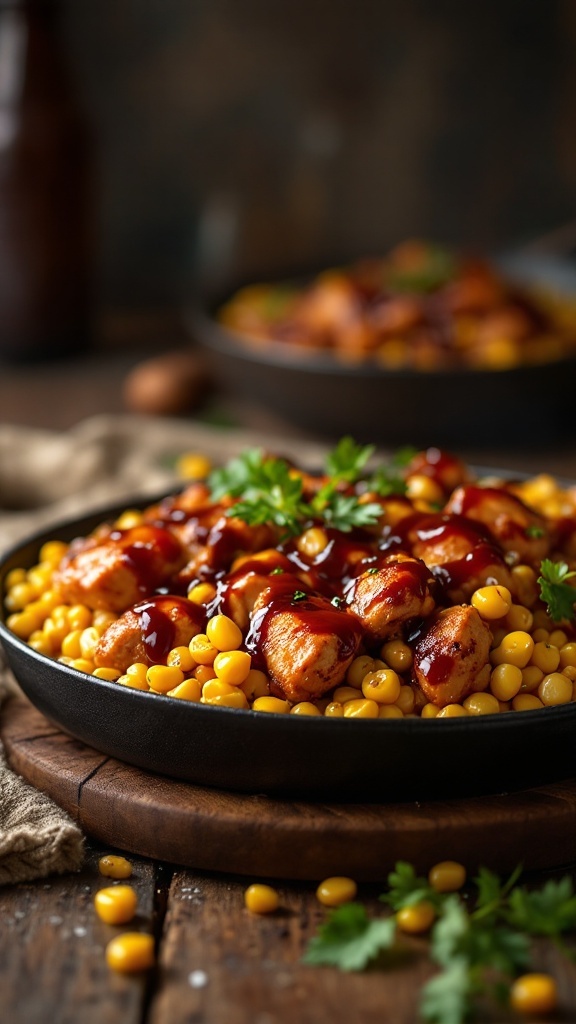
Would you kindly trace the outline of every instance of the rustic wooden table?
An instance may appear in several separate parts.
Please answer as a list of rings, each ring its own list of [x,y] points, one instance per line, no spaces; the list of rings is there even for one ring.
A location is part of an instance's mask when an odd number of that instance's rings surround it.
[[[365,973],[344,973],[332,968],[313,968],[302,963],[303,950],[326,913],[315,898],[315,883],[279,879],[280,909],[269,917],[251,915],[243,906],[243,891],[257,877],[184,869],[172,863],[131,856],[140,904],[135,928],[154,933],[157,948],[156,967],[144,975],[124,976],[112,973],[105,964],[104,945],[121,929],[100,922],[93,909],[93,894],[104,883],[96,864],[101,853],[119,852],[88,837],[86,865],[80,873],[0,889],[0,988],[3,1020],[15,1024],[96,1024],[103,1022],[129,1024],[305,1024],[348,1022],[417,1024],[421,986],[436,971],[427,954],[426,939],[405,939],[400,955]],[[124,411],[122,392],[124,376],[137,360],[137,355],[109,353],[56,365],[1,368],[0,379],[0,418],[5,422],[64,430],[90,414]],[[479,463],[532,470],[544,469],[576,477],[576,450],[557,448],[553,452],[509,451],[504,447],[492,451],[461,452]],[[553,973],[559,984],[560,1009],[549,1021],[573,1023],[576,1019],[576,965],[552,944],[538,939],[534,947],[535,968]],[[235,407],[227,410],[237,423],[276,432],[294,429],[256,411]],[[359,898],[371,912],[383,912],[376,898],[384,886],[360,885]],[[519,1019],[506,1011],[484,1007],[479,1020],[501,1024]],[[542,871],[531,880],[539,883],[549,875]]]

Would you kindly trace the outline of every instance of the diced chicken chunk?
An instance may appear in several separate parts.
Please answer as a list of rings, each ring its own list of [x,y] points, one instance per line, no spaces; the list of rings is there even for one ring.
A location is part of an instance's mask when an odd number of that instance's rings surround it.
[[[474,689],[475,680],[488,662],[491,639],[491,632],[476,610],[470,605],[455,605],[439,612],[434,615],[425,631],[417,640],[413,649],[413,671],[416,682],[429,701],[439,707],[463,701]]]
[[[171,595],[163,595],[141,603],[128,610],[109,626],[100,639],[94,658],[97,667],[108,667],[123,672],[133,663],[140,662],[147,664],[162,663],[170,651],[175,647],[187,645],[193,637],[205,628],[205,616],[201,607],[186,599]]]
[[[452,494],[445,507],[446,512],[465,516],[485,526],[505,551],[514,553],[521,561],[539,563],[549,552],[549,539],[544,518],[527,507],[518,497],[499,488],[471,486],[458,487]]]
[[[72,544],[69,553],[54,576],[54,586],[63,601],[84,604],[93,609],[103,609],[120,613],[171,579],[185,561],[185,552],[176,538],[166,530],[157,526],[144,525],[122,530],[110,530],[108,536]]]
[[[429,588],[433,581],[430,571],[421,560],[399,555],[391,558],[387,563],[379,568],[369,569],[353,581],[346,595],[349,608],[359,617],[368,640],[381,641],[397,633],[402,624],[414,618],[428,616],[434,608],[434,601]]]
[[[265,670],[270,677],[272,693],[294,702],[316,699],[341,682],[358,649],[362,634],[361,624],[353,613],[338,609],[326,598],[294,589],[293,585],[280,584],[275,584],[262,592],[254,607],[253,634]]]

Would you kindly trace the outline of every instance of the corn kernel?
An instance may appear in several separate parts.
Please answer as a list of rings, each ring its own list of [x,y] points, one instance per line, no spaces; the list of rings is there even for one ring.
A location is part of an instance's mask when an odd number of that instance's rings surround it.
[[[420,934],[429,930],[433,923],[436,917],[436,912],[432,903],[426,900],[422,900],[411,905],[400,908],[395,915],[396,924],[400,931],[410,934]]]
[[[185,452],[176,460],[176,470],[177,474],[181,479],[202,481],[208,477],[212,470],[212,465],[209,459],[201,453],[191,452]]]
[[[535,694],[529,693],[519,693],[512,701],[512,707],[514,711],[525,711],[538,709],[544,706],[542,702]]]
[[[376,701],[369,699],[363,699],[356,698],[344,702],[344,718],[378,718],[379,706]]]
[[[113,938],[107,945],[105,954],[107,963],[110,968],[121,973],[133,973],[146,970],[152,967],[154,963],[154,940],[152,935],[135,932],[127,932]]]
[[[158,693],[166,693],[182,683],[184,679],[184,674],[181,669],[176,666],[158,665],[149,666],[146,673],[146,679],[148,684],[151,689]]]
[[[374,670],[374,659],[368,655],[358,655],[351,663],[346,674],[346,682],[348,686],[360,690],[362,685],[362,681],[367,673]]]
[[[539,973],[531,973],[520,976],[513,981],[510,991],[510,1002],[512,1009],[524,1015],[540,1015],[547,1014],[555,1010],[558,1000],[556,981],[549,974]]]
[[[471,602],[472,606],[476,609],[483,619],[489,620],[502,618],[509,613],[512,606],[512,597],[510,591],[506,587],[499,585],[489,585],[477,589],[472,595]]]
[[[539,668],[533,665],[530,665],[521,670],[522,674],[522,678],[521,693],[532,693],[538,688],[544,676],[544,672]]]
[[[553,672],[544,677],[538,688],[538,695],[545,706],[554,706],[570,702],[572,699],[572,682],[563,673]]]
[[[413,658],[412,652],[409,646],[401,640],[396,639],[387,642],[383,645],[380,652],[383,659],[390,668],[397,672],[409,671],[412,666]]]
[[[336,907],[354,900],[357,894],[357,884],[353,879],[346,876],[332,876],[323,880],[318,886],[316,892],[316,896],[319,902],[328,907]]]
[[[414,711],[415,701],[414,691],[410,685],[402,685],[400,689],[399,695],[395,702],[396,706],[406,715],[410,714]]]
[[[199,665],[194,669],[193,674],[202,687],[208,681],[216,678],[216,675],[212,665]]]
[[[278,908],[279,904],[279,896],[277,891],[269,885],[261,884],[252,884],[245,890],[244,897],[244,902],[247,909],[253,913],[260,914],[267,914],[275,912]]]
[[[132,872],[132,863],[122,856],[112,855],[105,855],[99,859],[98,865],[100,873],[105,876],[117,879],[125,879],[131,876]]]
[[[212,583],[202,582],[192,586],[187,595],[189,600],[198,605],[204,605],[210,603],[216,597],[216,589]]]
[[[530,661],[530,664],[537,667],[545,674],[555,672],[560,663],[560,652],[557,646],[552,645],[550,642],[540,642],[535,644]]]
[[[121,674],[118,670],[110,667],[96,667],[92,673],[93,676],[102,680],[113,682],[118,680]]]
[[[325,530],[320,527],[311,527],[300,535],[297,541],[297,547],[300,552],[310,558],[313,558],[322,552],[327,547],[328,541],[328,536]]]
[[[217,654],[218,650],[210,640],[206,634],[198,634],[190,640],[189,649],[196,663],[200,665],[212,665]]]
[[[533,614],[529,608],[521,604],[513,604],[505,617],[505,623],[508,630],[513,631],[530,631],[533,623]]]
[[[324,710],[324,717],[343,717],[344,711],[343,704],[337,701],[330,701],[326,706]]]
[[[371,672],[366,675],[362,683],[362,692],[365,698],[375,701],[379,704],[394,704],[399,699],[401,688],[401,682],[399,677],[395,671],[388,669],[375,672]]]
[[[214,670],[218,678],[232,685],[239,686],[245,681],[250,670],[251,664],[251,657],[246,651],[232,650],[218,652],[213,663]]]
[[[576,642],[567,642],[560,647],[560,665],[563,669],[567,666],[576,666]]]
[[[560,648],[568,642],[568,637],[565,631],[561,629],[553,629],[550,633],[548,640],[549,643],[556,646]]]
[[[430,718],[436,718],[440,709],[435,705],[431,703],[427,703],[422,707],[421,714],[421,718],[425,719]]]
[[[505,663],[496,666],[491,673],[490,685],[490,689],[493,695],[499,700],[506,701],[512,699],[517,695],[521,688],[523,679],[522,675],[522,671],[517,665]]]
[[[109,924],[125,924],[134,917],[137,906],[137,895],[134,889],[128,885],[118,885],[99,890],[94,897],[94,903],[97,914],[103,921]]]
[[[400,707],[395,704],[391,705],[379,705],[379,709],[378,718],[392,718],[396,719],[405,717],[404,714]]]
[[[92,660],[80,657],[80,658],[71,659],[69,663],[69,667],[91,675],[95,669],[95,665]]]
[[[81,653],[81,657],[88,659],[93,659],[96,649],[100,639],[100,635],[97,628],[92,626],[82,630],[79,640],[79,642]]]
[[[451,718],[468,716],[468,711],[462,705],[453,703],[447,705],[438,712],[437,718]]]
[[[174,688],[168,691],[168,695],[175,698],[188,700],[194,702],[199,702],[201,697],[201,684],[195,677],[186,679]]]
[[[290,705],[288,701],[272,696],[264,696],[256,698],[251,708],[255,711],[271,713],[289,713],[290,709]]]
[[[143,522],[143,514],[140,510],[134,509],[127,509],[119,516],[114,525],[119,529],[125,530],[140,526]]]
[[[498,698],[489,693],[483,692],[480,692],[469,695],[463,702],[463,706],[470,715],[481,715],[499,713],[500,709]]]
[[[260,670],[251,668],[245,680],[239,685],[249,700],[253,700],[261,696],[265,696],[269,695],[269,680],[265,673]]]
[[[303,701],[292,706],[289,713],[304,716],[320,716],[321,712],[317,706],[311,702]]]
[[[491,661],[493,665],[509,664],[523,669],[529,663],[534,647],[534,642],[530,634],[524,631],[518,630],[509,633],[503,638],[498,647],[491,652]]]
[[[178,667],[185,673],[192,671],[195,667],[195,662],[188,646],[179,646],[171,650],[168,654],[166,660],[167,665],[171,667]]]
[[[456,861],[446,860],[435,864],[429,871],[428,876],[428,880],[433,889],[440,893],[456,892],[464,886],[466,879],[466,869],[462,864]]]
[[[243,710],[247,710],[249,707],[248,700],[240,687],[232,687],[232,692],[220,694],[208,699],[202,698],[202,701],[207,704]]]
[[[414,473],[408,477],[406,482],[407,492],[407,496],[412,500],[420,500],[432,505],[444,504],[444,494],[442,489],[438,483],[430,477],[423,474]]]
[[[241,630],[231,618],[223,614],[219,614],[212,617],[208,622],[206,628],[206,635],[211,644],[220,652],[236,650],[241,644],[243,639]]]
[[[126,674],[130,677],[145,682],[147,687],[146,673],[147,675],[148,666],[142,662],[131,663],[126,670]]]

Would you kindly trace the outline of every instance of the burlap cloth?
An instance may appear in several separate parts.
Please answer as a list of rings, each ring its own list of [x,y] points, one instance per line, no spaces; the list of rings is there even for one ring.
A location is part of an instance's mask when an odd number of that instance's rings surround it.
[[[151,495],[183,485],[174,468],[178,457],[187,452],[202,452],[216,463],[249,446],[264,447],[312,466],[322,457],[323,446],[246,432],[219,430],[188,421],[126,416],[98,416],[82,422],[65,434],[16,426],[0,425],[0,555],[15,542],[40,528],[111,503]],[[75,822],[45,794],[39,792],[10,770],[0,744],[0,884],[13,883],[79,869],[84,855],[84,837]],[[18,686],[3,662],[0,648],[0,702]]]

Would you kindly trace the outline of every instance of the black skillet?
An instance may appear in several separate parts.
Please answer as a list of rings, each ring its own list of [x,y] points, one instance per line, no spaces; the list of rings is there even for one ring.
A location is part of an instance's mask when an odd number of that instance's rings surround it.
[[[213,707],[131,689],[84,674],[39,654],[18,638],[0,620],[0,640],[13,673],[32,703],[51,721],[77,739],[106,754],[148,770],[201,785],[235,791],[316,800],[363,802],[435,799],[503,792],[547,783],[576,775],[576,703],[559,707],[470,718],[358,720],[273,714]],[[3,596],[5,575],[14,568],[35,565],[42,543],[54,538],[66,541],[86,534],[105,519],[114,519],[125,506],[120,507],[110,507],[83,518],[66,522],[34,535],[7,553],[0,564],[0,592]]]

